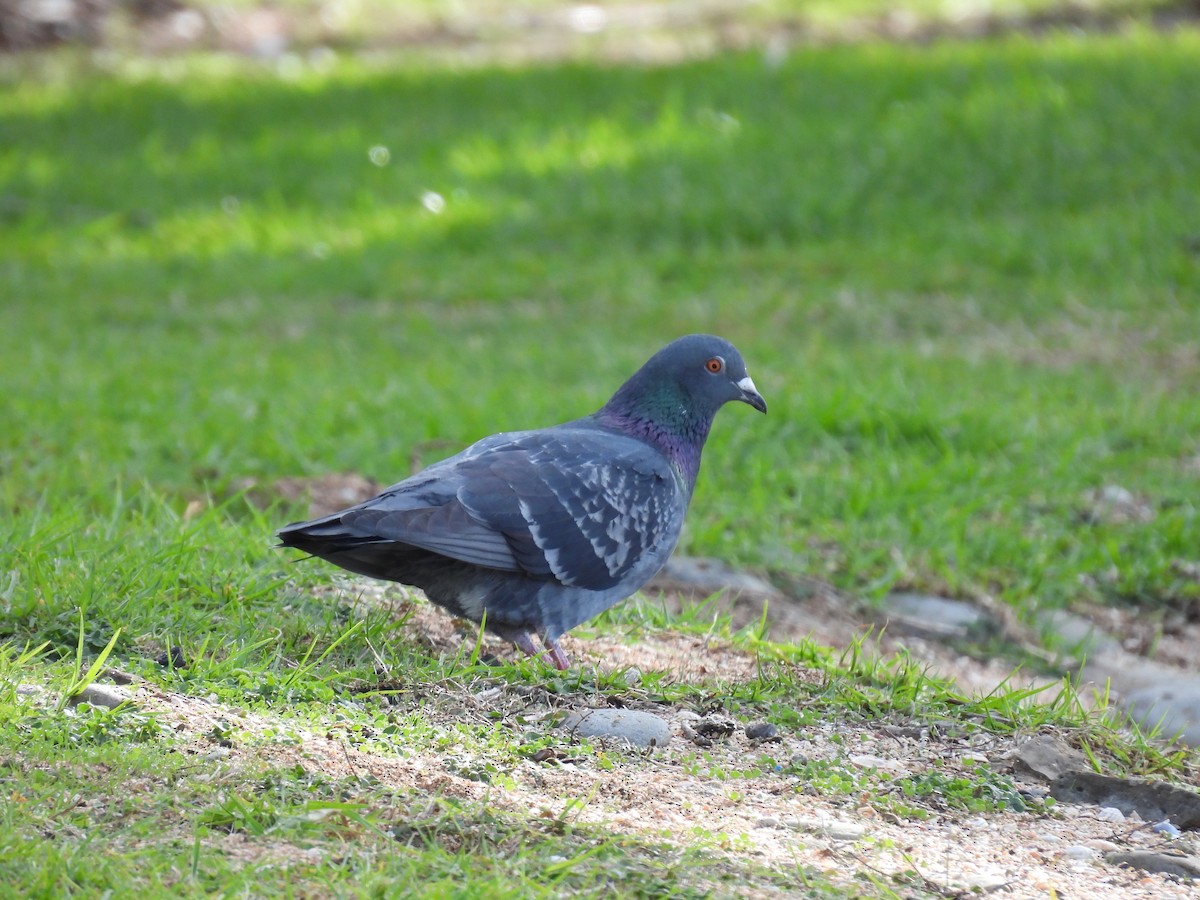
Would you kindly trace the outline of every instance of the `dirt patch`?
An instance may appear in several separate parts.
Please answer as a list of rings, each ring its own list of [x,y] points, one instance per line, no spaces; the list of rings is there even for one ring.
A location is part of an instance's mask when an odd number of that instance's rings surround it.
[[[932,798],[911,815],[879,811],[878,796],[851,793],[828,795],[807,785],[796,762],[834,767],[849,777],[866,776],[875,793],[895,790],[893,779],[930,772],[944,778],[977,775],[980,766],[1007,770],[1023,738],[878,722],[855,724],[832,721],[781,734],[772,743],[753,743],[741,729],[703,749],[685,738],[691,710],[645,703],[669,723],[674,736],[666,748],[637,752],[612,747],[600,766],[591,751],[553,753],[508,764],[502,784],[469,777],[470,763],[455,751],[371,752],[347,741],[334,720],[301,729],[268,711],[250,711],[142,686],[134,701],[174,727],[186,749],[211,768],[255,771],[299,766],[332,779],[370,776],[387,788],[479,803],[516,815],[560,817],[651,840],[677,844],[699,842],[713,855],[785,872],[811,866],[849,888],[857,871],[918,883],[925,892],[955,897],[960,892],[1003,890],[1012,897],[1088,896],[1094,899],[1195,897],[1195,889],[1168,876],[1118,868],[1103,861],[1104,853],[1193,846],[1189,836],[1169,841],[1136,818],[1115,819],[1095,807],[1061,805],[1050,815],[1008,811],[975,813],[949,808]],[[757,673],[757,658],[724,642],[690,635],[664,634],[629,643],[614,634],[565,642],[579,665],[605,671],[662,671],[679,680],[745,680]],[[482,680],[424,685],[418,711],[435,727],[450,730],[465,721],[493,727],[522,742],[531,730],[548,735],[562,706],[585,706],[595,698],[564,696]],[[458,654],[466,637],[445,614],[395,587],[353,582],[359,602],[388,604],[407,617],[405,627],[434,653]],[[935,646],[908,646],[909,653],[928,653],[932,664],[993,686],[1000,670],[950,655]],[[243,842],[242,852],[289,859],[291,849]],[[829,619],[817,634],[823,641],[846,638],[845,623]],[[507,655],[512,649],[487,637],[484,652]],[[233,728],[236,737],[224,747],[213,736]]]

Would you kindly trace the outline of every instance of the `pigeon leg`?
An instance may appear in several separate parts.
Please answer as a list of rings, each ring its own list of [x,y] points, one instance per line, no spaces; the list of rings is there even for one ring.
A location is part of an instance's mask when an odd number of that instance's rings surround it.
[[[534,643],[530,632],[522,630],[513,632],[508,636],[515,646],[528,656],[533,657],[540,656],[542,652]]]
[[[542,641],[547,650],[547,655],[556,669],[565,670],[569,668],[570,662],[568,656],[561,648],[556,639],[548,637],[544,632],[541,636]]]
[[[563,670],[569,668],[569,659],[554,639],[548,639],[544,634],[540,636],[546,649],[542,650],[537,647],[530,632],[525,630],[505,631],[503,636],[510,641],[520,650],[529,656],[548,660],[556,669]]]

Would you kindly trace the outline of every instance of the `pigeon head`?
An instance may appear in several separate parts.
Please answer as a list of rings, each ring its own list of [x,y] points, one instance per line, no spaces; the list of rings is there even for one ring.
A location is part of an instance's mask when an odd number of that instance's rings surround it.
[[[728,401],[742,401],[765,413],[766,404],[749,375],[740,352],[728,341],[712,335],[689,335],[673,341],[649,359],[617,392],[597,415],[600,420],[619,429],[648,439],[682,464],[692,478],[698,468],[700,452],[716,413]]]

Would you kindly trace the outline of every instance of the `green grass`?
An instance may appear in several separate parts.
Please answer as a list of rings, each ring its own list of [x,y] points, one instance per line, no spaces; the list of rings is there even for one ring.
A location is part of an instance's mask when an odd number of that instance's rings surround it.
[[[760,654],[826,672],[809,707],[791,701],[802,685],[769,665],[748,684],[670,685],[647,672],[640,688],[585,672],[554,677],[526,662],[503,670],[431,657],[390,610],[356,608],[325,565],[296,565],[272,547],[271,531],[304,511],[241,492],[247,480],[354,470],[387,481],[492,431],[544,425],[593,410],[653,350],[681,332],[716,331],[739,343],[772,410],[766,419],[732,408],[715,425],[682,547],[787,577],[816,577],[867,599],[899,587],[1002,599],[1030,619],[1043,609],[1095,601],[1132,604],[1149,616],[1196,608],[1200,585],[1172,562],[1197,559],[1200,434],[1200,125],[1198,36],[1134,32],[1120,37],[808,50],[774,66],[751,54],[670,66],[440,67],[346,61],[286,74],[220,58],[95,64],[64,57],[3,62],[0,116],[0,641],[9,643],[0,718],[6,794],[23,796],[0,813],[2,878],[36,896],[129,887],[196,895],[216,885],[250,892],[267,860],[239,861],[213,830],[320,845],[319,860],[288,869],[293,893],[426,878],[435,896],[463,878],[489,895],[598,891],[610,851],[631,859],[629,892],[716,890],[746,874],[626,835],[602,838],[507,814],[484,847],[486,804],[458,811],[425,796],[397,800],[426,809],[403,828],[386,800],[349,781],[314,788],[292,773],[231,771],[213,784],[189,780],[189,761],[153,717],[137,711],[34,710],[9,689],[19,679],[66,695],[119,631],[109,662],[181,693],[332,726],[387,754],[404,738],[438,752],[437,727],[404,719],[390,738],[382,698],[352,700],[385,667],[401,711],[419,709],[431,683],[461,704],[460,686],[487,677],[576,699],[642,692],[654,704],[712,703],[799,730],[820,716],[941,718],[1000,733],[1055,724],[1089,728],[1070,702],[1038,708],[1007,692],[973,707],[905,662],[884,670],[809,648],[780,648],[743,636]],[[510,734],[466,728],[463,768],[502,780],[515,757]],[[1150,522],[1094,522],[1085,492],[1114,483],[1135,492],[1155,514]],[[1086,739],[1128,771],[1169,771],[1182,761],[1103,730]],[[972,793],[950,775],[895,787],[897,809],[931,792]],[[148,787],[104,808],[69,806],[71,792],[104,793],[115,779]],[[260,776],[301,783],[303,797],[262,795]],[[46,856],[14,851],[48,829],[60,838]],[[165,670],[153,660],[179,647],[190,667]],[[230,721],[208,740],[251,741]],[[47,653],[16,663],[15,648],[45,642]]]

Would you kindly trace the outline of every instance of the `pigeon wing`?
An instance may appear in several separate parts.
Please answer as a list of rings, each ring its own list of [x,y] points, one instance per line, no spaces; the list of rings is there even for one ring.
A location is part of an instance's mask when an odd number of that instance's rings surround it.
[[[678,500],[680,488],[666,459],[645,444],[600,432],[551,430],[506,436],[505,441],[472,448],[415,479],[411,488],[406,481],[343,516],[343,523],[360,532],[417,546],[458,560],[490,568],[518,572],[592,590],[604,590],[617,586],[639,561],[677,538],[682,514]]]

